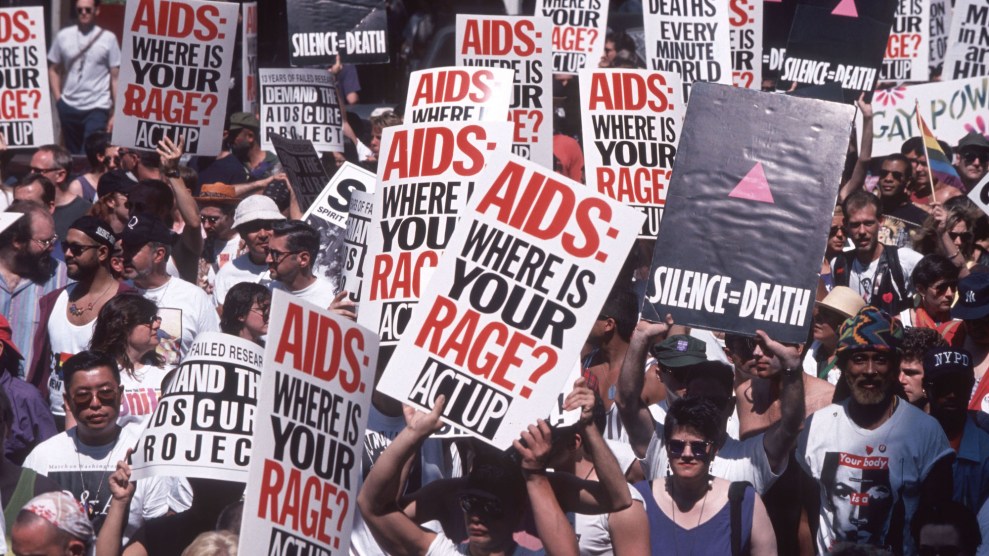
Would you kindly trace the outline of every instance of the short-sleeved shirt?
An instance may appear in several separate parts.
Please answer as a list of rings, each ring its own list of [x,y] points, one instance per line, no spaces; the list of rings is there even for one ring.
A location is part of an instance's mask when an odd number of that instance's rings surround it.
[[[62,65],[65,71],[62,86],[62,100],[68,105],[78,110],[110,109],[112,105],[110,69],[119,67],[121,63],[121,55],[115,35],[111,31],[95,26],[88,33],[83,34],[79,27],[74,25],[63,29],[57,34],[48,53],[49,63]],[[86,49],[84,54],[79,55],[82,50]]]

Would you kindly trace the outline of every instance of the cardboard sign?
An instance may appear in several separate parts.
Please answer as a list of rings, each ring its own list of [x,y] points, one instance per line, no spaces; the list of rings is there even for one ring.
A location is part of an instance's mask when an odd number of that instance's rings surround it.
[[[259,346],[242,338],[217,332],[206,332],[196,338],[181,364],[165,378],[159,403],[140,438],[132,459],[133,481],[155,476],[189,477],[246,482],[251,455],[263,353]]]
[[[154,150],[161,139],[166,136],[174,142],[185,136],[185,153],[208,156],[220,153],[237,30],[238,6],[233,4],[191,0],[137,0],[126,3],[121,65],[112,139],[114,145]]]
[[[269,339],[264,354],[254,454],[248,477],[239,543],[242,554],[347,554],[357,503],[363,441],[369,413],[377,353],[376,335],[333,313],[278,290],[272,294]]]
[[[896,7],[897,0],[799,0],[792,24],[779,86],[779,90],[790,90],[793,84],[818,85],[837,83],[843,88],[845,102],[854,103],[862,92],[871,92],[874,88],[881,67]]]
[[[338,55],[343,63],[360,64],[388,63],[390,58],[386,1],[382,0],[293,0],[286,3],[287,13],[290,63],[294,66],[323,66],[329,69],[335,62]]]
[[[242,4],[241,25],[242,48],[241,53],[241,60],[242,82],[241,86],[242,96],[242,111],[254,114],[259,114],[260,107],[258,77],[257,51],[258,37],[258,19],[257,2],[247,2]]]
[[[44,8],[40,7],[0,8],[0,134],[9,148],[37,147],[54,142],[51,104],[45,43],[45,27]]]
[[[468,15],[458,14],[457,19],[457,32],[456,49],[458,66],[487,67],[502,67],[514,71],[513,92],[508,116],[514,125],[512,152],[548,167],[552,167],[553,161],[552,143],[553,139],[552,118],[552,22],[546,17],[509,17]]]
[[[989,76],[968,79],[912,85],[876,92],[873,100],[874,122],[873,156],[877,157],[899,152],[903,142],[912,137],[920,135],[915,116],[916,108],[919,104],[922,116],[937,138],[953,146],[968,132],[978,130],[986,134],[985,121],[989,109]],[[861,138],[861,117],[856,118],[858,133]]]
[[[658,232],[686,106],[681,95],[680,77],[675,73],[625,69],[584,70],[580,75],[581,111],[584,119],[583,139],[586,183],[599,193],[637,209],[646,217],[639,238],[654,239]]]
[[[607,22],[610,0],[574,0],[563,2],[556,0],[539,0],[536,4],[535,15],[547,17],[552,20],[553,73],[562,74],[575,74],[585,68],[597,67],[604,52],[604,45],[608,27]]]
[[[732,84],[738,87],[761,90],[762,80],[763,26],[764,22],[763,11],[763,2],[758,0],[729,0],[729,24],[732,64]]]
[[[506,448],[525,426],[547,416],[574,364],[642,223],[643,215],[586,187],[517,156],[509,155],[493,160],[480,179],[434,275],[413,314],[408,330],[379,382],[378,390],[398,400],[429,411],[440,393],[448,398],[441,417],[447,422],[500,449]]]
[[[947,49],[948,35],[952,9],[949,0],[929,0],[929,18],[930,22],[929,45],[929,60],[931,77],[942,75],[942,69]]]
[[[930,75],[929,64],[930,51],[929,40],[931,26],[929,0],[913,0],[909,2],[897,2],[893,23],[889,36],[879,79],[884,82],[888,81],[900,83],[909,81],[918,82],[927,81]]]
[[[410,124],[434,122],[461,122],[472,121],[500,122],[508,120],[508,111],[514,86],[513,70],[505,68],[444,67],[411,72],[404,121]]]
[[[782,71],[790,31],[798,0],[763,0],[763,74],[768,77],[772,76],[775,81]]]
[[[326,186],[304,214],[303,219],[319,232],[321,249],[314,266],[315,274],[327,277],[335,286],[336,293],[347,288],[344,284],[345,254],[345,240],[348,227],[348,209],[352,193],[366,192],[373,193],[376,182],[375,175],[347,161],[340,167]]]
[[[760,328],[780,342],[805,342],[828,230],[844,164],[854,107],[836,103],[706,84],[695,86],[687,111],[663,220],[657,240],[642,318],[658,321],[669,312],[678,324],[751,335]],[[725,121],[737,122],[727,131]]]
[[[429,281],[456,226],[459,215],[486,164],[509,153],[511,141],[511,123],[501,122],[469,122],[392,126],[383,130],[371,226],[368,232],[367,255],[363,271],[366,282],[362,288],[358,323],[380,334],[381,360],[386,362],[407,328],[412,310]]]
[[[969,192],[968,197],[984,212],[989,216],[989,175],[987,175]]]
[[[273,145],[280,162],[289,178],[290,185],[294,190],[301,210],[307,211],[322,191],[327,181],[326,175],[318,154],[310,141],[288,139],[276,133],[271,133],[269,138]]]
[[[348,291],[348,299],[352,302],[359,304],[363,286],[365,259],[367,251],[367,233],[371,222],[374,199],[373,193],[357,190],[352,190],[351,194],[345,233],[343,241],[341,290]]]
[[[0,232],[2,232],[12,225],[15,222],[23,215],[23,213],[9,212],[0,212]]]
[[[260,70],[261,112],[261,140],[263,149],[271,149],[271,134],[276,133],[291,139],[304,139],[311,142],[318,152],[344,152],[343,121],[337,88],[332,74],[325,70],[295,69],[267,69]]]
[[[944,79],[961,79],[989,75],[989,3],[984,0],[958,0],[955,4],[951,24],[944,70]]]
[[[684,99],[688,98],[690,86],[695,82],[704,81],[732,84],[731,45],[727,2],[693,2],[677,1],[672,2],[650,2],[645,5],[644,21],[646,58],[648,69],[677,73],[681,76]]]

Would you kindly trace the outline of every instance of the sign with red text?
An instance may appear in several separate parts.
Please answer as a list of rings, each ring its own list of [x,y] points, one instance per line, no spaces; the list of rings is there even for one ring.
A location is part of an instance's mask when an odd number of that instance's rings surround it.
[[[385,0],[292,0],[285,3],[290,57],[291,64],[295,66],[316,66],[331,67],[339,56],[343,63],[360,64],[389,63],[388,7]]]
[[[929,14],[930,26],[929,41],[929,61],[931,78],[942,75],[943,64],[947,50],[948,36],[952,9],[950,0],[929,0],[930,9]]]
[[[880,69],[879,81],[900,83],[907,82],[924,82],[929,79],[930,51],[929,41],[931,25],[929,0],[913,0],[897,2],[893,23],[887,42],[883,63]]]
[[[683,90],[683,97],[688,98],[690,86],[695,82],[703,81],[732,84],[731,36],[729,26],[729,12],[727,2],[650,2],[645,6],[644,21],[647,68],[655,70],[680,74]]]
[[[844,164],[855,108],[850,105],[703,83],[695,86],[688,106],[662,224],[657,240],[641,316],[658,323],[669,313],[678,324],[753,336],[761,328],[777,341],[798,343],[806,340],[828,231]],[[726,133],[726,120],[738,127]]]
[[[457,122],[474,121],[499,122],[508,120],[508,112],[513,90],[513,71],[506,68],[464,67],[443,67],[411,72],[404,121],[409,124],[436,122]]]
[[[374,199],[373,193],[355,189],[350,192],[350,201],[341,257],[342,274],[341,283],[341,290],[348,292],[348,299],[355,304],[359,304],[364,280],[363,270],[365,266],[364,262],[367,250],[367,233],[371,222]]]
[[[969,79],[945,81],[905,86],[875,92],[873,101],[874,115],[873,156],[878,157],[900,152],[903,141],[922,134],[917,126],[916,110],[919,105],[924,120],[938,139],[945,141],[950,145],[957,145],[958,141],[970,131],[977,131],[985,135],[989,133],[986,127],[986,115],[989,110],[989,77],[978,77]],[[856,120],[859,137],[862,131],[861,117],[857,115]]]
[[[407,328],[412,311],[433,274],[457,224],[459,216],[477,182],[485,165],[510,153],[511,125],[506,121],[494,122],[464,122],[394,126],[383,129],[372,220],[369,227],[358,323],[379,333],[382,361],[387,361]]]
[[[257,344],[238,337],[217,332],[206,332],[196,337],[181,363],[163,381],[161,398],[140,439],[132,458],[133,480],[156,476],[190,477],[245,482],[251,457],[263,353]]]
[[[481,176],[431,280],[425,285],[420,303],[413,312],[409,328],[384,371],[377,390],[402,402],[428,411],[440,394],[447,396],[442,420],[500,449],[507,448],[526,426],[548,415],[571,370],[642,224],[642,214],[541,166],[513,155],[504,155],[492,161]]]
[[[674,73],[631,69],[584,70],[580,75],[580,104],[583,117],[583,140],[586,183],[601,194],[635,208],[646,217],[638,237],[653,240],[658,232],[685,111],[679,75]]]
[[[457,65],[471,67],[501,67],[514,71],[513,91],[509,111],[509,117],[514,126],[512,152],[551,168],[553,163],[552,140],[552,22],[546,17],[518,17],[467,15],[459,14],[457,18],[457,39],[456,43]]]
[[[241,84],[242,100],[242,111],[254,114],[259,114],[260,106],[259,95],[257,54],[258,34],[258,11],[257,2],[247,2],[242,4],[241,25],[242,48],[241,53],[241,64],[242,80]]]
[[[52,115],[45,42],[45,26],[44,9],[40,7],[0,8],[0,135],[9,148],[37,147],[54,142]]]
[[[271,150],[271,134],[276,133],[291,139],[310,141],[318,152],[344,152],[343,121],[335,80],[329,71],[318,69],[273,69],[261,68],[259,77],[261,100],[261,143],[263,149]]]
[[[729,16],[732,69],[732,84],[738,87],[761,90],[762,84],[763,22],[763,0],[729,0]]]
[[[557,0],[539,0],[536,4],[535,15],[550,18],[553,25],[552,37],[553,57],[553,73],[564,74],[577,74],[581,69],[598,67],[600,60],[604,53],[604,45],[608,27],[607,22],[610,0],[571,0],[564,2]]]
[[[357,503],[363,442],[369,414],[378,346],[375,334],[331,312],[276,289],[272,298],[268,341],[264,354],[264,371],[261,382],[254,456],[248,476],[239,543],[242,554],[347,554]]]
[[[957,0],[954,5],[943,75],[943,79],[961,79],[989,75],[989,3],[985,0]]]
[[[122,57],[112,139],[114,145],[154,151],[160,139],[167,137],[174,142],[185,137],[185,153],[208,156],[220,154],[237,30],[239,7],[235,4],[190,0],[137,0],[126,3]]]

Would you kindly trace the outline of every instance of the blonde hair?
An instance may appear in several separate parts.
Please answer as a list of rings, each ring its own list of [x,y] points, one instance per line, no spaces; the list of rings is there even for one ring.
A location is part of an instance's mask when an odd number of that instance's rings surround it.
[[[238,536],[231,532],[227,531],[209,531],[198,535],[192,543],[182,552],[181,556],[237,556]]]

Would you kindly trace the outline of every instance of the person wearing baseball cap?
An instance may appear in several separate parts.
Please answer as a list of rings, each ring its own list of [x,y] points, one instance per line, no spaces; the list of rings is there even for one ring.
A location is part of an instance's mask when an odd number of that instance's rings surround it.
[[[245,246],[246,252],[222,267],[216,275],[213,293],[213,300],[220,313],[227,293],[235,284],[243,282],[261,283],[265,285],[269,282],[267,258],[269,241],[272,235],[272,227],[275,222],[286,220],[284,216],[279,212],[276,203],[266,195],[252,195],[241,202],[235,211],[232,228],[238,233]]]
[[[274,175],[281,173],[280,165],[276,155],[261,149],[260,123],[257,117],[248,112],[239,112],[230,115],[225,133],[225,143],[229,148],[231,155],[216,160],[200,174],[200,183],[204,184],[217,182],[238,187],[238,195],[243,196],[259,192],[274,179]]]
[[[137,183],[130,179],[125,171],[119,170],[113,170],[103,174],[99,179],[97,189],[97,201],[91,210],[91,214],[107,222],[116,234],[121,233],[129,217],[128,198],[132,190],[136,187]]]
[[[958,290],[957,301],[951,309],[951,317],[963,320],[964,340],[960,345],[972,355],[975,379],[979,383],[969,409],[985,411],[989,411],[989,400],[983,401],[984,394],[989,394],[989,373],[986,372],[989,367],[989,272],[973,272],[958,282]]]
[[[989,173],[989,141],[981,132],[971,131],[960,139],[955,151],[955,167],[962,182],[965,191],[970,191]]]

